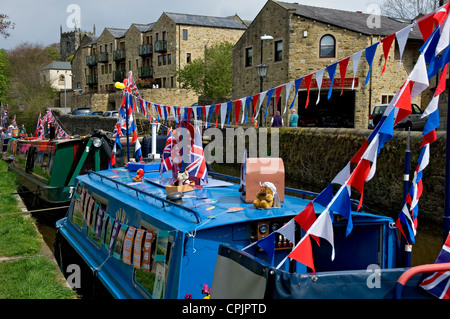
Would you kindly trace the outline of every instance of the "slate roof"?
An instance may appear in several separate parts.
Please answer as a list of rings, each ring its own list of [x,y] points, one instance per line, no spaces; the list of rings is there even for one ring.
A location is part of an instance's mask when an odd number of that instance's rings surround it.
[[[70,62],[54,61],[42,68],[44,70],[48,69],[53,70],[70,70],[72,69],[71,64]]]
[[[246,26],[242,24],[233,18],[227,17],[217,17],[197,15],[184,14],[165,12],[164,13],[177,24],[199,26],[213,27],[224,28],[237,29],[241,29],[245,30]]]
[[[380,28],[370,28],[367,23],[368,19],[372,16],[370,14],[333,9],[302,5],[295,3],[290,3],[275,1],[286,9],[295,9],[297,15],[353,31],[362,33],[368,35],[388,36],[400,30],[409,25],[412,22],[384,16],[380,16]],[[417,27],[410,32],[409,37],[411,39],[422,40],[422,37]]]
[[[115,38],[120,38],[124,36],[127,31],[127,29],[113,28],[108,28],[110,27],[106,28]]]
[[[153,27],[155,23],[144,24],[140,24],[134,23],[131,25],[133,25],[141,32],[146,32],[152,30]]]

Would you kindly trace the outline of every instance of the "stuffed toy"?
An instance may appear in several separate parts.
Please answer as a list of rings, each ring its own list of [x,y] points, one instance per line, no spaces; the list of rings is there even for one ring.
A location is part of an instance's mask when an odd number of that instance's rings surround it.
[[[274,198],[274,194],[276,194],[276,189],[275,187],[272,183],[266,182],[262,184],[260,189],[258,193],[256,194],[256,198],[253,203],[256,208],[265,209],[271,208],[273,205]]]
[[[190,174],[186,171],[182,172],[179,172],[177,176],[177,180],[174,182],[174,186],[180,186],[185,184],[189,184],[189,179],[188,181],[189,175]]]
[[[144,175],[144,170],[141,168],[137,170],[137,172],[136,177],[134,177],[131,179],[135,182],[139,182],[143,180],[142,179]]]

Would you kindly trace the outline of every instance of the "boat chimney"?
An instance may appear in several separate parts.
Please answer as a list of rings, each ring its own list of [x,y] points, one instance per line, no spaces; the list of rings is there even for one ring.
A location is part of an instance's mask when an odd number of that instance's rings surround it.
[[[49,134],[49,139],[51,140],[55,139],[55,124],[53,123],[48,124],[50,125]]]

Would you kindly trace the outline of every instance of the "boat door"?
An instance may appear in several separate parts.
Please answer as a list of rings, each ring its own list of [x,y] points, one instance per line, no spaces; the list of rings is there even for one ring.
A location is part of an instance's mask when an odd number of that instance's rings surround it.
[[[28,173],[32,173],[34,169],[34,164],[37,154],[36,147],[34,146],[30,146],[27,151],[26,164],[25,171]]]

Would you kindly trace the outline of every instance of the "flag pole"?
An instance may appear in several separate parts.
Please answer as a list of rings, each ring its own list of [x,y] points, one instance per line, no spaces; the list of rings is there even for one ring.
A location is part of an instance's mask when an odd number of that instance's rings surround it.
[[[410,151],[410,128],[408,128],[408,133],[406,146],[405,157],[405,165],[403,183],[404,183],[403,194],[403,199],[402,203],[405,203],[407,195],[409,191],[410,163],[411,152]],[[401,255],[402,255],[403,267],[410,267],[411,263],[411,256],[412,246],[408,244],[403,236],[401,238],[401,249],[403,246],[404,250]]]
[[[448,127],[450,123],[450,99],[448,99],[447,109],[446,138],[446,151],[445,174],[445,198],[444,205],[443,228],[443,241],[445,242],[450,230],[450,171],[450,135]],[[449,91],[447,87],[447,94],[449,97]]]

